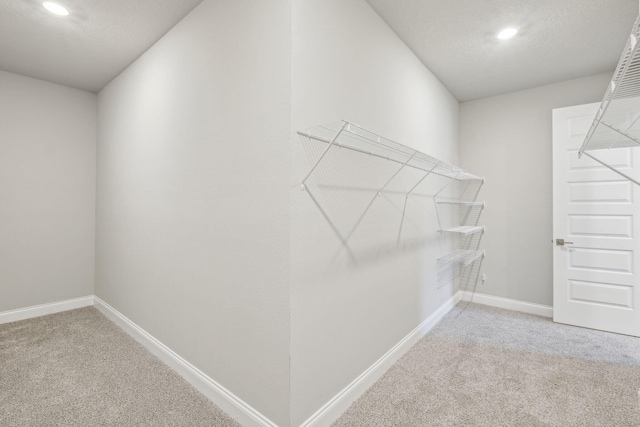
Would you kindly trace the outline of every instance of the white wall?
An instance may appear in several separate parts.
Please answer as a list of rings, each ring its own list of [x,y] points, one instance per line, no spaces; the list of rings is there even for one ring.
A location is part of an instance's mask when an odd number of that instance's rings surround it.
[[[486,176],[486,182],[479,197],[487,203],[482,219],[487,228],[483,241],[487,254],[483,266],[487,281],[476,288],[477,292],[545,305],[552,305],[552,159],[552,146],[551,109],[600,101],[611,77],[610,72],[528,90],[462,103],[460,120],[461,165],[475,173]]]
[[[219,383],[279,425],[289,425],[289,177],[291,4],[287,1],[206,0],[99,94],[98,204],[96,294]]]
[[[293,158],[291,197],[291,376],[292,425],[299,425],[403,338],[453,293],[450,286],[436,287],[437,228],[431,199],[427,198],[422,212],[414,212],[413,220],[417,225],[416,237],[424,238],[418,246],[394,243],[401,215],[393,205],[405,199],[396,197],[391,204],[384,200],[377,201],[352,240],[356,261],[346,255],[330,226],[306,192],[300,190],[300,183],[310,164],[300,139],[294,131],[323,123],[347,119],[390,138],[450,162],[457,162],[458,103],[364,1],[302,0],[293,4],[292,154]],[[341,228],[345,223],[345,217],[357,217],[359,208],[355,201],[363,193],[342,188],[334,199],[330,190],[318,187],[312,178],[313,192],[326,203],[327,211]],[[343,157],[344,163],[326,168],[337,186],[354,186],[359,176],[349,176],[350,168],[359,169],[358,159]],[[362,186],[380,184],[373,170],[368,183],[361,179]]]
[[[0,312],[94,294],[94,254],[96,122],[96,96],[91,93],[0,71],[0,230]]]

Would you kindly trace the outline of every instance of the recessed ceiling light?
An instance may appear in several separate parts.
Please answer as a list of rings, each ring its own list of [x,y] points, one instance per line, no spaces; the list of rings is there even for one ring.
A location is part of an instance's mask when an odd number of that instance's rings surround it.
[[[68,9],[67,9],[61,5],[53,2],[44,2],[43,5],[48,11],[54,14],[62,16],[66,16],[70,13]]]
[[[503,40],[509,39],[513,37],[518,33],[518,29],[514,27],[510,27],[502,30],[497,34],[497,38]]]

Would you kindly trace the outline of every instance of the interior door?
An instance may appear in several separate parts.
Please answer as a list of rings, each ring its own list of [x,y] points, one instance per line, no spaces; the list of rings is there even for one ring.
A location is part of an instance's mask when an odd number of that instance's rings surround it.
[[[586,156],[579,159],[577,154],[599,106],[597,103],[553,110],[553,233],[554,286],[553,317],[556,322],[636,336],[640,336],[640,298],[638,269],[640,265],[640,240],[637,235],[640,231],[640,192],[637,186]],[[639,153],[629,148],[593,151],[595,156],[635,178],[639,175]],[[564,239],[564,243],[555,239]]]

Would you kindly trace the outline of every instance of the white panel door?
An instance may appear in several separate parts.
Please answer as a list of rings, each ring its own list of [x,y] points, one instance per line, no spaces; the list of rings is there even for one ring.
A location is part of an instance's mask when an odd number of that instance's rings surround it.
[[[578,160],[578,151],[597,111],[599,103],[553,110],[553,220],[554,298],[553,305],[554,321],[578,326],[636,336],[640,336],[640,300],[638,267],[640,269],[640,191],[636,185],[585,156]],[[594,156],[635,178],[639,176],[639,152],[628,148],[593,151]],[[556,239],[565,239],[565,245],[557,244]]]

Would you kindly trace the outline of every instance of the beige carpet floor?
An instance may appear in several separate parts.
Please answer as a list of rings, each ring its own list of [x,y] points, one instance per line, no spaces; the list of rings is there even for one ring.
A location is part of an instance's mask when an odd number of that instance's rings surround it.
[[[502,310],[474,304],[460,303],[426,336],[405,355],[334,423],[332,427],[379,426],[577,426],[640,427],[640,410],[638,404],[638,391],[640,387],[640,339],[552,323],[550,319]]]
[[[179,376],[121,330],[93,307],[89,307],[48,316],[0,325],[0,427],[80,426],[240,426]]]
[[[336,421],[333,426],[600,426],[613,427],[640,426],[638,391],[640,387],[640,339],[556,324],[547,319],[463,302],[453,310]],[[34,319],[0,325],[0,426],[239,426],[175,373],[93,308],[85,308]]]

